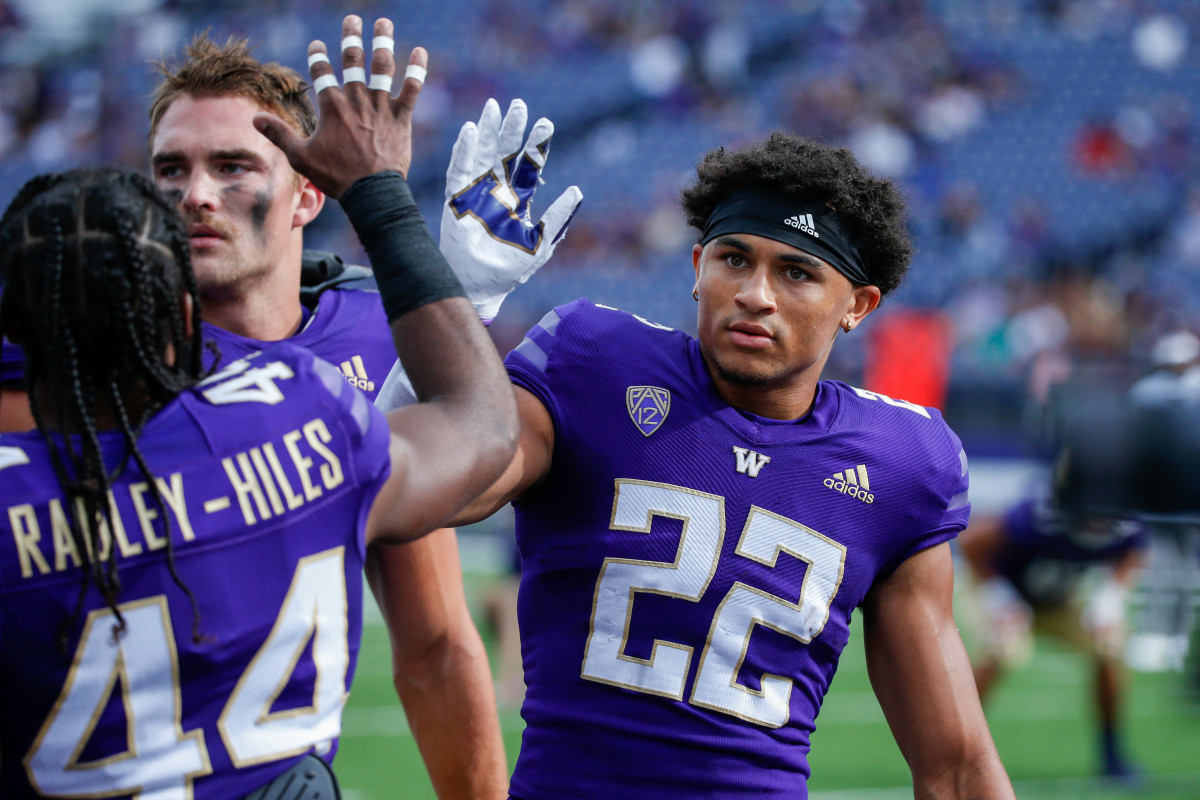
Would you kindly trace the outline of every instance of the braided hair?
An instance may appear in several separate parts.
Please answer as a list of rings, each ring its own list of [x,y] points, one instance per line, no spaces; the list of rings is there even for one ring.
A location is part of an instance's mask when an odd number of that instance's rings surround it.
[[[35,177],[20,190],[0,220],[0,333],[26,348],[26,383],[31,409],[65,496],[66,512],[76,550],[87,557],[74,615],[58,632],[63,648],[80,615],[89,585],[94,583],[115,617],[114,636],[126,625],[116,602],[120,589],[115,545],[109,540],[113,525],[112,485],[131,459],[155,491],[171,577],[193,605],[193,636],[198,636],[199,615],[195,597],[176,572],[170,533],[171,525],[158,480],[151,472],[137,444],[142,428],[155,412],[202,377],[198,297],[185,227],[173,205],[143,175],[112,169],[84,169]],[[125,452],[117,464],[105,463],[99,432],[109,428],[120,430]],[[185,294],[191,297],[190,312],[182,300]]]

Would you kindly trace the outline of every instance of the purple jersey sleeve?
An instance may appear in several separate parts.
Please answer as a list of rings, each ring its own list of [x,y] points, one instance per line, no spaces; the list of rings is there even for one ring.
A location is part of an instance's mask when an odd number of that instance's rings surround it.
[[[332,758],[360,641],[365,519],[389,470],[387,426],[381,415],[335,368],[302,349],[283,343],[231,365],[173,401],[150,420],[137,442],[155,481],[128,462],[108,493],[112,514],[82,546],[74,537],[47,449],[37,434],[0,435],[0,477],[6,487],[0,537],[0,796],[192,797],[196,800],[243,796],[261,787],[309,751]],[[117,633],[115,614],[94,584],[84,585],[81,566],[98,546],[100,555],[114,554],[121,586],[114,599],[126,626]],[[110,469],[125,459],[125,446],[118,432],[100,434]],[[195,611],[168,568],[168,538],[178,579],[195,595]]]
[[[948,540],[964,527],[969,511],[966,463],[960,443],[935,411],[834,382],[820,382],[813,410],[803,419],[778,421],[743,413],[720,400],[695,341],[684,333],[581,299],[550,312],[507,357],[512,382],[536,394],[551,415],[556,438],[548,478],[514,502],[523,576],[518,609],[528,690],[522,712],[527,724],[510,792],[523,800],[568,796],[793,798],[806,796],[807,752],[820,706],[849,636],[850,616],[871,589],[913,553]]]

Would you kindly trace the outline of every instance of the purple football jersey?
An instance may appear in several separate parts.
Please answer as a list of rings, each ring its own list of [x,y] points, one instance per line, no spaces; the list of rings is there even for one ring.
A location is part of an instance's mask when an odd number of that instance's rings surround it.
[[[696,341],[685,334],[582,299],[549,313],[506,359],[511,379],[540,398],[554,421],[553,465],[547,479],[514,502],[522,571],[518,611],[528,692],[522,711],[527,723],[510,791],[514,798],[804,798],[809,770],[807,754],[818,711],[848,637],[851,614],[875,583],[916,552],[951,539],[965,526],[969,514],[966,461],[960,442],[935,411],[834,382],[820,382],[813,411],[798,421],[775,421],[740,412],[719,399]]]
[[[116,547],[121,589],[116,599],[128,629],[114,636],[114,615],[92,584],[77,615],[83,556],[70,535],[60,489],[45,444],[37,433],[0,436],[0,479],[7,508],[0,521],[0,796],[139,797],[160,800],[239,798],[265,784],[309,751],[332,759],[361,638],[363,535],[367,513],[389,470],[387,424],[363,393],[351,389],[337,369],[306,350],[282,342],[223,370],[178,397],[150,420],[138,442],[165,502],[130,459],[112,488],[113,524],[101,530],[102,554]],[[167,572],[164,515],[168,522],[179,576],[196,595],[200,614],[196,639],[191,604]],[[111,469],[125,457],[119,432],[103,432],[100,439]],[[62,648],[56,635],[65,622],[69,640]]]
[[[336,366],[346,381],[362,391],[373,401],[397,357],[389,325],[377,292],[353,289],[334,288],[321,293],[316,307],[297,333],[288,339],[290,343],[304,347]],[[205,338],[214,340],[220,349],[220,367],[262,349],[267,344],[205,324]]]
[[[1131,550],[1147,547],[1149,541],[1146,527],[1133,519],[1100,519],[1088,521],[1071,528],[1046,494],[1026,498],[1006,515],[1003,542],[991,562],[996,572],[1010,581],[1021,595],[1035,608],[1053,608],[1068,601],[1087,570],[1096,564],[1115,563]]]

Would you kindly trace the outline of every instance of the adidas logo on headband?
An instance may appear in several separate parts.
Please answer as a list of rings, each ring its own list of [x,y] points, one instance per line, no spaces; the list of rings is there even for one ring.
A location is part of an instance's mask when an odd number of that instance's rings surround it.
[[[806,213],[801,215],[796,215],[784,220],[785,224],[798,229],[815,237],[820,239],[820,234],[816,231],[811,214]]]

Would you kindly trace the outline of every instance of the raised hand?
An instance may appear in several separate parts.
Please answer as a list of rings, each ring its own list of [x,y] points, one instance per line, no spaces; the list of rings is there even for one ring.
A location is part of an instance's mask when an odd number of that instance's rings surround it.
[[[544,167],[555,126],[546,118],[538,119],[521,147],[528,116],[524,101],[514,99],[502,121],[498,102],[489,98],[478,123],[464,123],[453,149],[447,174],[446,199],[442,214],[440,247],[485,323],[491,323],[506,295],[536,272],[550,257],[583,199],[578,187],[570,186],[546,211],[538,222],[533,223],[530,205]]]
[[[384,17],[375,21],[369,86],[367,80],[361,18],[350,14],[343,20],[341,50],[344,86],[339,86],[324,43],[315,39],[308,47],[309,72],[317,94],[319,117],[316,131],[306,139],[273,114],[264,111],[255,116],[254,126],[283,151],[294,169],[309,179],[328,196],[337,199],[360,178],[386,170],[396,170],[406,177],[411,164],[412,138],[411,114],[427,73],[428,54],[418,46],[411,51],[400,92],[395,98],[390,94],[395,70],[393,23]]]

